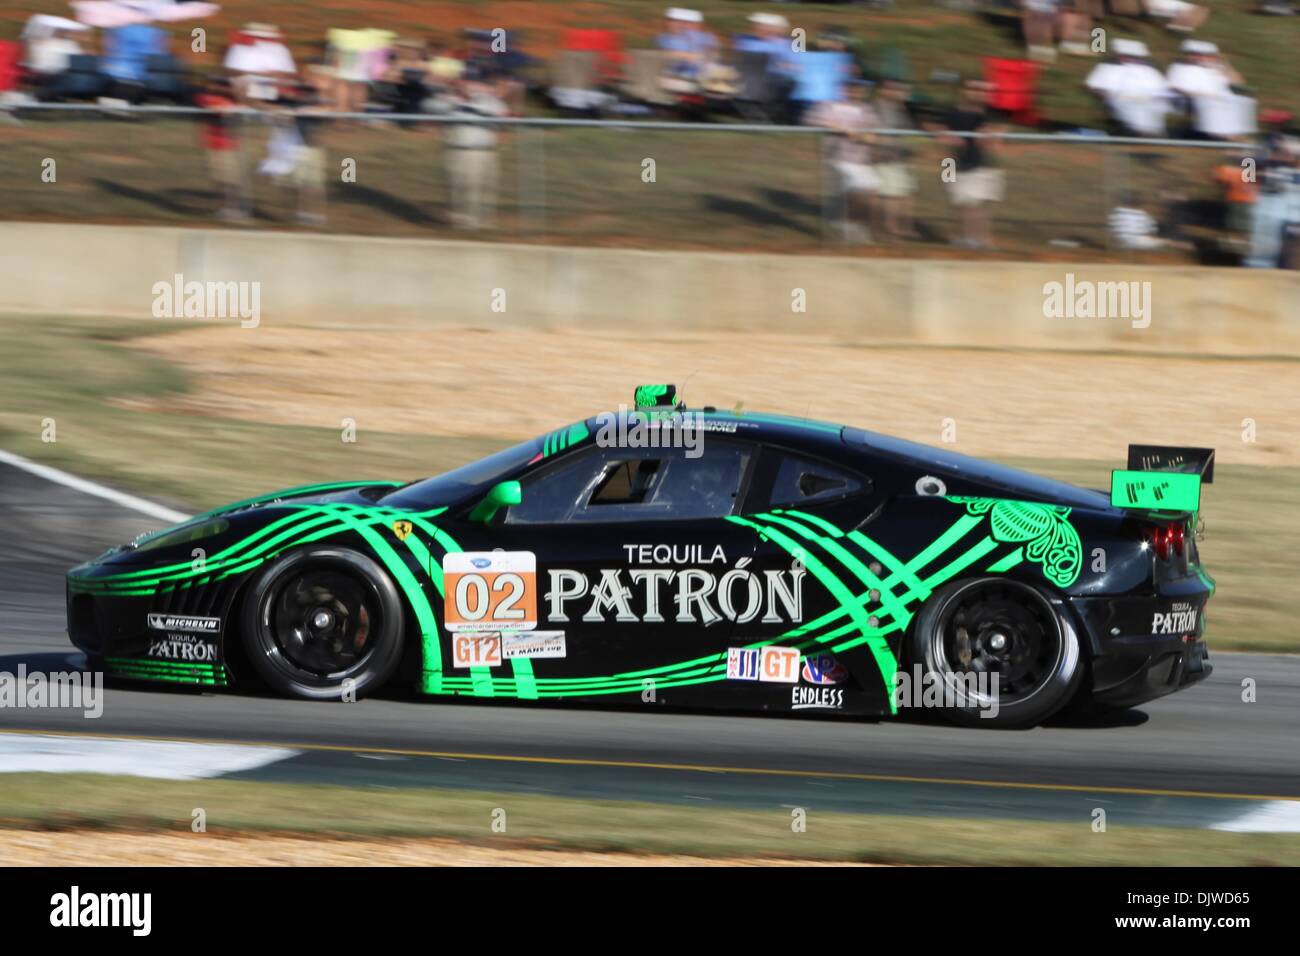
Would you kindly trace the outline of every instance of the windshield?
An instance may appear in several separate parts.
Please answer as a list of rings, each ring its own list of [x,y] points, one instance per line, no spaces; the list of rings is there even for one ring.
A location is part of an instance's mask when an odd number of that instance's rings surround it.
[[[534,438],[443,474],[412,483],[396,490],[380,499],[387,505],[408,508],[417,508],[451,504],[478,490],[485,491],[497,482],[505,479],[521,469],[541,453],[541,439]]]

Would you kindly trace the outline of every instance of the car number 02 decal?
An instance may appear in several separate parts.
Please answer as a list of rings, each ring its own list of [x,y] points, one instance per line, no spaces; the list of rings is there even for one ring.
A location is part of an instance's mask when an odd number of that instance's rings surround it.
[[[537,590],[535,553],[495,551],[448,553],[443,559],[446,628],[451,631],[500,631],[531,630],[537,627]]]

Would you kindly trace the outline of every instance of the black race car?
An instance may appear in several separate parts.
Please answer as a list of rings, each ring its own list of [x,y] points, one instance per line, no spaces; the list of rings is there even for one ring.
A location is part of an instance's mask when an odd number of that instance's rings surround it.
[[[959,721],[1020,727],[1041,721],[1072,701],[1122,707],[1149,700],[1208,676],[1203,609],[1215,586],[1200,566],[1195,533],[1201,483],[1212,480],[1212,450],[1134,446],[1107,494],[859,429],[782,416],[684,408],[671,386],[642,386],[635,407],[578,422],[448,473],[409,484],[377,481],[313,485],[237,502],[114,549],[68,573],[68,633],[93,664],[119,676],[206,685],[257,680],[286,695],[315,699],[359,697],[398,677],[427,694],[530,700],[569,699],[762,711],[875,715],[933,706]]]

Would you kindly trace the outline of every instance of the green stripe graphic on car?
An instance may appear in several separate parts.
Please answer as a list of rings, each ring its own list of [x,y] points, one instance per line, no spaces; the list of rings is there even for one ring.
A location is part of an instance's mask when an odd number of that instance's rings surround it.
[[[881,603],[896,613],[880,613],[875,627],[863,626],[864,609],[870,601],[871,587],[855,593],[845,586],[838,607],[777,637],[752,642],[744,646],[755,648],[778,643],[792,643],[796,648],[824,647],[838,653],[868,643],[888,692],[898,665],[886,637],[904,632],[914,614],[909,605],[921,603],[933,590],[996,549],[999,543],[986,534],[958,552],[953,549],[984,522],[981,516],[965,514],[910,560],[904,561],[861,532],[843,530],[817,516],[790,510],[730,518],[735,522],[777,531],[799,518],[826,539],[853,542],[868,559],[878,561],[889,574],[882,580],[867,567],[866,574],[878,578]],[[651,680],[659,689],[725,680],[725,661],[715,654],[702,657],[633,671],[599,676],[556,678],[535,677],[526,689],[539,697],[590,696],[634,693]],[[1017,548],[983,569],[989,573],[1004,573],[1024,561],[1023,549]],[[524,684],[513,677],[492,678],[493,693],[502,696],[522,696]],[[444,682],[447,693],[471,693],[476,686],[470,677],[448,677]],[[949,560],[925,578],[921,572],[952,552]],[[807,557],[807,549],[786,534],[795,549]],[[821,562],[828,575],[843,586],[843,580]],[[786,524],[764,524],[781,517]],[[860,566],[863,559],[850,555]]]
[[[224,666],[218,663],[177,662],[146,658],[130,658],[108,657],[105,661],[106,669],[113,674],[131,678],[212,686],[227,686],[228,676]]]
[[[893,711],[893,681],[899,663],[890,639],[900,640],[918,607],[937,587],[980,562],[1004,544],[1016,545],[981,568],[986,573],[1004,574],[1027,560],[1039,565],[1050,582],[1063,586],[1078,578],[1081,549],[1077,533],[1068,521],[1070,508],[994,499],[948,498],[967,511],[907,561],[859,530],[843,530],[820,516],[789,508],[726,519],[749,528],[802,563],[814,580],[835,599],[837,607],[776,637],[747,643],[751,649],[776,644],[843,652],[866,644],[873,657]],[[69,582],[74,592],[149,595],[200,586],[251,570],[291,548],[355,532],[393,578],[415,618],[420,632],[421,690],[429,694],[467,694],[535,699],[633,693],[650,681],[659,689],[725,680],[726,657],[716,653],[662,665],[606,675],[549,678],[537,675],[529,658],[510,658],[514,676],[493,676],[491,668],[473,668],[463,676],[444,672],[443,635],[429,590],[445,601],[441,555],[462,550],[458,542],[433,520],[446,508],[417,512],[344,502],[284,503],[275,506],[292,510],[209,558],[200,569],[185,563]],[[138,675],[198,682],[194,676],[144,664],[148,659],[114,659],[135,666]],[[574,426],[545,445],[551,454],[587,437],[585,426]],[[423,533],[398,536],[392,529],[396,521],[408,521]],[[350,483],[336,487],[357,487],[375,483]],[[971,537],[982,526],[987,533]]]

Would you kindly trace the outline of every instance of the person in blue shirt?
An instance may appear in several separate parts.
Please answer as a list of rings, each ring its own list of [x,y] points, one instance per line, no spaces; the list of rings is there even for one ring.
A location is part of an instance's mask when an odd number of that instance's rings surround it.
[[[666,31],[657,38],[657,46],[669,54],[668,71],[681,77],[694,77],[717,58],[718,44],[716,37],[703,26],[703,17],[698,10],[674,7],[667,10],[665,16]]]
[[[760,12],[751,14],[747,19],[755,33],[737,35],[733,40],[733,49],[744,52],[761,52],[769,55],[769,70],[792,77],[798,70],[798,58],[788,21],[782,15]]]
[[[1250,252],[1244,264],[1256,268],[1273,268],[1280,267],[1287,228],[1300,223],[1300,159],[1288,139],[1274,132],[1266,140],[1264,154],[1257,166],[1259,189],[1257,201],[1254,205]]]
[[[112,80],[114,97],[136,103],[143,97],[148,79],[148,57],[167,52],[167,34],[159,28],[146,24],[132,24],[110,30],[105,34],[104,45],[103,71]]]

